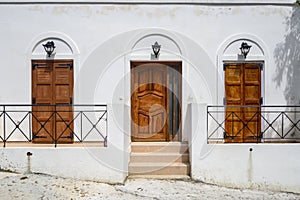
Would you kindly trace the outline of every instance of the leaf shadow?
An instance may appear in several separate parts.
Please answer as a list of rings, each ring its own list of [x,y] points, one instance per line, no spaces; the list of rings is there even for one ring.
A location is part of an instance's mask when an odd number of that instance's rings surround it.
[[[276,84],[277,88],[285,85],[284,92],[285,99],[287,104],[290,105],[300,104],[300,6],[294,6],[291,16],[286,19],[286,27],[287,33],[284,38],[284,41],[276,45],[274,52],[275,64],[276,64],[275,75],[273,80]]]

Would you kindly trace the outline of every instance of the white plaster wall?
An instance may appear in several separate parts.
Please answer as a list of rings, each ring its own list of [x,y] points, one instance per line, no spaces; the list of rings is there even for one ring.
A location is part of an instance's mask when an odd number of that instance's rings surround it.
[[[102,87],[107,90],[108,81],[105,87],[101,82],[101,74],[108,65],[116,59],[132,50],[126,44],[130,41],[136,39],[137,35],[147,29],[166,30],[171,33],[190,39],[191,43],[181,42],[183,52],[178,54],[194,65],[196,70],[203,74],[210,87],[217,84],[222,84],[222,76],[218,70],[222,65],[218,60],[218,50],[223,42],[237,34],[253,35],[265,44],[264,52],[269,53],[266,57],[265,76],[265,100],[265,104],[286,104],[288,97],[284,92],[286,87],[285,75],[280,82],[278,76],[276,58],[274,54],[274,50],[283,51],[290,47],[284,46],[286,37],[291,31],[290,16],[299,14],[295,7],[289,6],[229,5],[152,5],[143,5],[97,4],[93,5],[59,4],[31,4],[0,4],[1,45],[0,51],[2,60],[1,73],[6,75],[0,79],[0,84],[7,87],[0,87],[0,103],[29,103],[31,99],[31,78],[30,61],[37,53],[32,51],[39,42],[40,35],[45,35],[45,39],[53,37],[53,33],[59,33],[72,41],[78,49],[73,55],[67,54],[57,47],[56,59],[68,57],[75,60],[75,83],[79,87],[75,87],[75,103],[104,102],[108,99],[110,95],[94,98],[96,87]],[[210,90],[212,96],[209,100],[198,92],[199,96],[203,96],[205,102],[215,104],[222,100],[223,96],[216,88]],[[117,75],[110,78],[111,83],[118,81],[121,75]],[[90,88],[88,97],[83,97],[82,93],[87,89],[87,84]],[[195,45],[203,49],[205,56],[194,49]],[[87,80],[89,76],[93,77],[93,73],[99,71],[95,79]],[[138,48],[147,48],[145,43],[140,43]],[[207,59],[211,62],[209,66],[203,60]],[[151,55],[150,45],[148,51],[146,55]],[[206,77],[206,69],[211,77]],[[163,46],[162,53],[168,48]],[[294,95],[294,103],[298,97]],[[118,73],[122,73],[121,66]],[[253,56],[250,51],[249,57]],[[254,48],[252,53],[256,54]],[[292,19],[297,20],[297,16]]]
[[[130,132],[129,120],[124,117],[129,115],[130,83],[128,78],[129,70],[129,59],[138,55],[145,60],[150,60],[152,51],[148,43],[150,37],[135,46],[129,46],[144,37],[149,32],[167,36],[175,41],[179,48],[171,42],[162,47],[159,60],[178,59],[183,60],[183,123],[185,139],[203,136],[206,130],[202,123],[199,130],[192,129],[196,122],[205,122],[206,115],[204,107],[197,117],[189,113],[189,103],[218,104],[223,99],[222,88],[223,83],[220,57],[224,52],[223,45],[236,35],[240,35],[242,39],[258,39],[264,48],[262,53],[257,50],[249,53],[249,59],[258,59],[254,56],[260,53],[266,64],[264,74],[264,91],[266,104],[285,104],[298,101],[297,92],[289,92],[290,80],[286,74],[293,74],[292,84],[295,88],[299,85],[297,69],[300,54],[296,54],[299,50],[299,9],[291,5],[292,1],[272,1],[271,5],[261,5],[255,1],[245,4],[209,4],[215,1],[198,1],[194,4],[190,1],[185,5],[177,4],[175,0],[172,4],[113,4],[84,4],[69,3],[49,4],[18,4],[0,3],[0,55],[1,59],[0,74],[0,103],[31,103],[31,72],[30,59],[35,58],[44,58],[41,51],[34,51],[36,45],[51,38],[59,38],[71,48],[56,49],[55,59],[74,58],[75,68],[74,103],[100,103],[118,105],[111,108],[109,118],[115,121],[109,124],[108,139],[117,149],[95,149],[94,153],[105,161],[126,170],[129,152]],[[249,180],[258,185],[263,184],[263,175],[260,171],[262,158],[263,148],[279,153],[279,158],[284,158],[287,164],[294,159],[286,157],[278,151],[287,152],[292,151],[299,152],[298,145],[256,145],[252,153],[253,175],[248,176],[246,163],[238,169],[230,163],[241,160],[248,162],[250,145],[220,145],[215,147],[211,158],[199,159],[200,146],[196,148],[197,141],[192,147],[193,178],[213,182],[249,185]],[[40,149],[30,148],[34,152],[32,169],[41,172],[57,173],[81,176],[75,167],[71,172],[57,170],[73,163],[86,169],[85,156],[92,163],[90,175],[93,174],[100,179],[119,183],[126,174],[99,166],[85,149],[74,149],[74,151],[83,151],[82,157],[77,158],[71,149]],[[2,154],[13,160],[11,165],[2,160],[1,166],[21,171],[26,166],[25,153],[27,149],[8,149],[1,149]],[[293,180],[288,184],[288,178],[273,176],[280,171],[278,167],[267,174],[265,185],[279,183],[284,187],[292,188],[299,183]],[[69,158],[56,168],[40,152],[55,157],[58,153]],[[218,177],[224,169],[221,159],[231,171],[237,170],[237,175]],[[228,49],[227,53],[231,55],[233,60],[237,60],[238,50]],[[230,153],[234,150],[234,156],[226,161],[222,151]],[[275,162],[277,157],[272,156],[266,166],[271,167],[270,163]],[[289,165],[285,168],[295,172],[295,168]],[[291,93],[295,98],[290,101]],[[202,145],[210,149],[211,145]],[[151,39],[160,40],[156,36]],[[197,120],[191,125],[191,120]],[[211,173],[210,168],[215,169]],[[284,69],[281,74],[282,65]]]
[[[89,180],[113,183],[123,183],[128,174],[128,159],[129,155],[128,146],[128,137],[117,128],[116,121],[113,116],[112,107],[119,108],[119,114],[123,116],[122,105],[108,105],[108,128],[110,131],[108,137],[108,142],[107,147],[103,147],[100,143],[98,147],[91,147],[87,144],[83,144],[83,147],[60,147],[60,144],[57,148],[51,147],[36,147],[27,145],[25,146],[0,148],[0,153],[1,157],[0,162],[0,169],[23,173],[42,173],[56,176],[73,178],[85,180]],[[33,153],[28,162],[27,152]]]
[[[189,139],[190,149],[191,177],[196,180],[214,184],[237,188],[253,188],[267,190],[295,192],[300,193],[300,162],[297,158],[300,151],[300,144],[266,144],[262,143],[258,144],[207,144],[206,131],[207,126],[205,118],[206,116],[206,104],[189,104],[188,112],[191,119],[190,124],[192,133]]]

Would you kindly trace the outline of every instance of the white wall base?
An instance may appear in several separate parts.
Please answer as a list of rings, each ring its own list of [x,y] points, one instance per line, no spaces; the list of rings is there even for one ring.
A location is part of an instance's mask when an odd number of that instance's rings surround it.
[[[265,143],[257,144],[207,144],[206,135],[206,104],[191,104],[189,110],[192,115],[192,125],[191,123],[192,134],[190,141],[191,175],[193,179],[208,183],[237,188],[252,188],[266,190],[282,191],[300,193],[300,162],[299,158],[300,148],[300,144],[269,144]]]

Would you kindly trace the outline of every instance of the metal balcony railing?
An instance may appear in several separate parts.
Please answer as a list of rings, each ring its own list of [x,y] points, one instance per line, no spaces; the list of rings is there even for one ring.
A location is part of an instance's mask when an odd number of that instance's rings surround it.
[[[300,142],[300,106],[274,106],[207,106],[207,142],[252,142],[256,143],[263,142]]]
[[[55,147],[60,144],[65,143],[69,144],[76,143],[91,142],[107,145],[107,105],[81,105],[61,104],[49,105],[51,104],[35,105],[37,104],[30,105],[26,104],[14,105],[7,105],[0,105],[0,143],[2,142],[4,148],[9,143],[20,142],[44,144],[53,144]]]

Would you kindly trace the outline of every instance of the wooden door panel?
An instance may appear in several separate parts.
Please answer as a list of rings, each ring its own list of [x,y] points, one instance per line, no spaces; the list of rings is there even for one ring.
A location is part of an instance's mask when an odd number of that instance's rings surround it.
[[[56,88],[54,89],[55,95],[56,104],[68,104],[70,103],[71,93],[70,95],[69,85],[60,85],[56,84],[54,87]]]
[[[52,89],[51,84],[37,84],[36,88],[37,92],[36,90],[36,95],[35,100],[37,104],[51,104],[52,102]]]
[[[32,121],[33,125],[33,131],[34,129],[33,135],[33,142],[38,143],[47,143],[52,141],[51,135],[52,136],[53,125],[52,121],[47,121],[41,120],[40,119],[38,123],[37,120],[35,124],[35,120]]]
[[[165,74],[163,70],[157,68],[157,66],[148,64],[142,67],[138,67],[133,69],[134,91],[134,98],[133,102],[137,102],[133,104],[133,120],[136,126],[133,136],[136,138],[140,138],[152,140],[158,139],[159,140],[163,140],[165,136],[165,127],[160,125],[160,120],[164,121],[165,115],[161,110],[165,110],[166,103],[165,88],[163,85],[164,84],[164,78]]]
[[[73,97],[73,61],[69,60],[41,60],[39,61],[32,61],[32,98],[34,99],[34,103],[38,105],[43,104],[70,104]],[[33,134],[33,142],[40,143],[53,143],[55,138],[58,143],[69,143],[73,142],[72,129],[73,131],[73,123],[71,123],[73,118],[73,110],[72,106],[33,106],[32,128]],[[44,127],[40,125],[44,123]]]
[[[227,66],[226,65],[225,76],[225,89],[226,101],[226,105],[231,106],[235,106],[242,105],[243,96],[242,98],[243,89],[242,85],[243,79],[242,75],[243,73],[241,64],[235,64]],[[226,110],[225,115],[226,119],[225,128],[225,141],[228,142],[236,141],[239,142],[242,140],[241,130],[242,128],[242,124],[243,114],[241,108],[237,107],[227,107]]]
[[[138,116],[138,134],[145,134],[150,133],[150,129],[149,124],[150,121],[149,116],[147,112],[143,113],[144,112],[139,111]]]
[[[226,108],[225,121],[225,130],[227,136],[235,136],[233,137],[225,138],[225,142],[259,142],[258,137],[260,133],[260,114],[261,82],[261,69],[259,63],[232,63],[226,64],[225,71],[225,84],[226,106],[245,106],[240,108]],[[226,117],[230,115],[235,112],[234,116]]]
[[[56,70],[55,73],[56,71],[55,82],[57,84],[69,84],[70,80],[70,71],[69,67],[64,67],[56,66]]]
[[[243,75],[242,69],[242,65],[240,64],[234,64],[226,67],[225,75],[226,77],[225,81],[226,85],[229,84],[238,84],[238,85],[242,83],[242,73]]]
[[[131,68],[131,89],[132,93],[131,100],[132,130],[132,141],[168,141],[167,134],[170,130],[169,126],[170,110],[168,104],[171,94],[170,90],[168,89],[169,75],[168,67],[169,63],[150,63],[145,62],[143,63],[133,62]],[[176,125],[180,124],[179,114],[180,110],[176,106],[180,106],[178,102],[174,107],[176,107],[178,121],[174,120],[172,115],[172,120],[177,121]],[[180,81],[178,76],[176,81],[177,93],[180,93],[179,83]],[[179,94],[177,98],[180,98]]]

